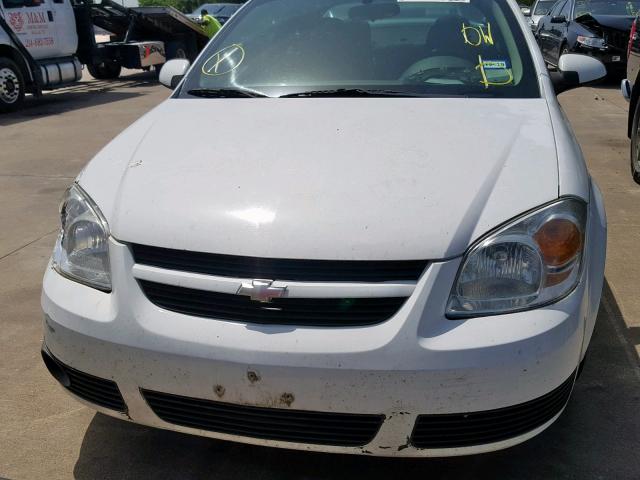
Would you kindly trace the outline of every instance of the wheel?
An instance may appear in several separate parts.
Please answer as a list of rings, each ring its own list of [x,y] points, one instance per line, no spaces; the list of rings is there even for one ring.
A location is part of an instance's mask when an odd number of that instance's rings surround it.
[[[0,60],[0,113],[15,111],[22,105],[24,98],[26,88],[24,78],[21,70],[13,60],[2,57]]]
[[[110,61],[97,64],[91,64],[87,65],[89,72],[94,78],[102,80],[108,80],[115,79],[119,77],[121,72],[121,65],[116,62],[108,62]]]
[[[631,147],[630,158],[631,173],[633,178],[636,183],[640,184],[640,101],[637,101],[634,113],[632,125]]]

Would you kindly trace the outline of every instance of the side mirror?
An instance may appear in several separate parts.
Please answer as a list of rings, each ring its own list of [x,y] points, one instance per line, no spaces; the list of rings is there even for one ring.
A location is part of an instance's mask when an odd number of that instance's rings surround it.
[[[559,24],[566,23],[567,21],[566,17],[563,15],[557,15],[559,16],[555,16],[551,17],[550,22],[551,23]]]
[[[186,73],[190,66],[190,61],[185,59],[173,59],[166,62],[162,67],[159,76],[160,83],[166,87],[171,89],[175,89]]]
[[[587,84],[597,81],[605,77],[607,73],[606,68],[602,62],[595,58],[590,56],[577,54],[565,54],[560,57],[557,71],[549,74],[554,87],[556,94]]]
[[[530,17],[531,15],[531,9],[529,8],[522,8],[521,10],[524,16],[526,17]]]

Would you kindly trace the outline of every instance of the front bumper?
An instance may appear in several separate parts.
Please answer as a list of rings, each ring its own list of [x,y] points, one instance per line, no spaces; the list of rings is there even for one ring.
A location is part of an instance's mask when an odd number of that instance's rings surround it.
[[[577,44],[572,51],[572,53],[576,53],[591,56],[601,61],[605,66],[609,74],[615,74],[626,73],[627,58],[625,52],[615,48],[609,47],[602,49],[589,47]]]
[[[392,318],[378,325],[348,328],[289,327],[245,324],[192,317],[160,309],[147,300],[132,275],[133,261],[129,247],[112,240],[110,250],[114,288],[110,295],[67,280],[49,268],[45,274],[42,303],[45,314],[45,346],[61,364],[116,384],[127,406],[124,412],[98,406],[95,401],[85,402],[98,410],[145,425],[253,444],[318,451],[407,456],[446,456],[485,452],[505,448],[531,438],[551,424],[564,406],[566,396],[549,418],[526,432],[495,441],[418,448],[419,442],[411,439],[418,417],[483,412],[519,406],[572,384],[574,373],[584,351],[585,320],[596,315],[587,296],[587,267],[576,290],[556,304],[534,311],[459,321],[447,320],[442,314],[461,259],[429,264],[410,298]],[[155,392],[206,401],[284,411],[381,416],[381,427],[367,443],[355,446],[284,440],[218,431],[176,424],[154,411],[142,392]]]

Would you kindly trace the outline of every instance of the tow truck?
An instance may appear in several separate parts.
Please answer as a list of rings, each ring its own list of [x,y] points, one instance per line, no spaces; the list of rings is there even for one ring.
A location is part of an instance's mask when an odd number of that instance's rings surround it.
[[[0,0],[0,113],[20,109],[26,92],[41,96],[43,91],[65,86],[80,80],[84,64],[92,76],[98,79],[116,79],[123,69],[159,69],[168,59],[183,58],[193,60],[209,40],[196,22],[172,7],[142,7],[128,8],[109,0]],[[96,30],[104,29],[111,35],[107,42],[96,42]]]

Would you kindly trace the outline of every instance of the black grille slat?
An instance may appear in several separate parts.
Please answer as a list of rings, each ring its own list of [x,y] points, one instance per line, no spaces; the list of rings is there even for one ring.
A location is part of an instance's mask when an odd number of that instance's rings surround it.
[[[478,445],[506,440],[526,433],[546,423],[562,410],[570,395],[573,386],[574,374],[561,385],[546,395],[522,404],[495,410],[454,414],[419,415],[417,419],[411,438],[411,444],[417,448],[451,448]]]
[[[358,438],[363,435],[367,435],[371,430],[371,428],[360,428],[356,430],[348,428],[338,428],[334,426],[321,426],[298,422],[290,423],[284,423],[280,426],[274,427],[272,422],[265,421],[255,423],[255,428],[262,429],[266,432],[279,432],[287,430],[302,432],[311,429],[318,435],[340,435],[344,437],[351,437]],[[162,408],[157,410],[162,413],[167,417],[195,423],[217,425],[221,428],[238,429],[246,428],[246,424],[241,420],[234,421],[221,416],[209,416],[191,415],[178,412],[168,412]]]
[[[101,390],[97,388],[89,388],[84,385],[79,384],[72,381],[70,388],[83,392],[89,395],[93,395],[99,397],[103,397],[106,399],[114,401],[118,401],[120,397],[119,393],[110,392],[112,391]]]
[[[174,407],[170,408],[157,406],[157,409],[168,416],[178,417],[186,419],[201,421],[217,422],[221,425],[234,426],[242,426],[248,418],[257,425],[267,428],[274,423],[272,418],[262,417],[247,416],[241,419],[236,416],[230,416],[226,414],[199,411],[199,415],[187,414],[180,408]],[[356,435],[370,432],[371,428],[371,424],[346,425],[342,425],[338,423],[329,421],[324,425],[313,425],[307,420],[284,421],[283,419],[279,419],[284,427],[296,429],[303,429],[312,428],[319,432],[341,432],[346,435],[352,434]]]
[[[401,281],[416,281],[425,269],[428,262],[423,260],[373,261],[343,260],[318,260],[282,259],[236,256],[187,251],[132,244],[131,246],[135,262],[144,265],[203,274],[240,278],[262,278],[293,281],[347,281],[370,282]]]
[[[75,395],[91,403],[107,408],[121,412],[127,412],[127,407],[116,383],[110,380],[100,378],[80,371],[68,366],[54,358],[55,363],[62,369],[69,379],[70,384],[64,387]]]
[[[223,309],[233,307],[234,311],[242,308],[252,313],[254,304],[246,302],[247,297],[225,294],[218,296],[211,296],[213,292],[201,291],[178,287],[180,291],[163,288],[156,288],[149,282],[145,282],[145,292],[161,295],[169,302],[174,301],[178,304],[186,299],[190,302],[204,307],[219,308]],[[310,298],[308,299],[286,299],[286,305],[288,311],[294,311],[304,313],[311,313],[316,312],[318,308],[333,309],[345,313],[346,306],[330,303],[324,299],[320,301]],[[386,299],[374,298],[369,298],[367,302],[359,307],[358,311],[350,314],[373,313],[382,308],[396,309],[397,305],[397,297],[385,298]],[[268,306],[273,307],[279,307],[285,300],[275,299]],[[198,292],[197,296],[192,292]],[[345,300],[337,299],[343,302]]]
[[[518,431],[522,428],[534,427],[542,424],[541,419],[545,419],[549,415],[550,411],[543,411],[524,419],[497,427],[480,427],[475,435],[467,431],[461,431],[433,430],[426,434],[419,435],[415,435],[414,438],[423,439],[437,439],[444,436],[453,441],[457,441],[458,438],[470,439],[475,437],[482,438],[500,436],[506,433],[510,434],[514,431]],[[556,409],[552,411],[556,412],[560,407],[556,404]]]
[[[243,417],[249,417],[272,421],[274,418],[281,417],[289,421],[305,421],[313,418],[317,414],[318,418],[323,418],[325,423],[330,423],[332,420],[326,419],[326,415],[322,412],[304,411],[298,416],[296,410],[274,409],[263,409],[259,408],[254,410],[247,409],[242,412]],[[237,405],[220,402],[213,402],[205,400],[190,398],[191,402],[198,405],[198,408],[204,411],[210,410],[214,412],[219,412],[226,417],[237,412]],[[169,398],[161,397],[156,397],[154,401],[159,408],[180,408],[183,404],[182,400],[173,400]],[[378,421],[377,417],[365,416],[361,417],[354,417],[350,419],[350,425],[362,425],[366,427]],[[336,425],[341,425],[340,420],[333,420]]]
[[[317,310],[304,310],[287,307],[286,314],[304,314],[306,319],[323,319],[329,313],[341,314],[345,318],[352,318],[367,317],[373,314],[379,313],[381,309],[373,309],[347,313],[340,310],[328,308],[323,309],[323,313],[318,313]],[[257,307],[249,306],[237,308],[224,307],[220,304],[216,304],[200,305],[192,303],[189,309],[198,310],[204,312],[208,312],[214,310],[225,316],[229,315],[235,318],[240,315],[253,316]],[[164,297],[162,303],[170,307],[180,308],[185,305],[181,301],[175,300],[173,301]],[[397,308],[391,308],[388,310],[392,313]],[[258,305],[257,308],[269,308]],[[273,312],[282,310],[270,310]]]
[[[120,411],[124,411],[122,406],[119,401],[113,400],[108,399],[101,395],[88,394],[79,390],[75,388],[69,388],[68,390],[72,393],[81,398],[91,403],[107,408],[114,410]]]
[[[75,379],[88,387],[88,386],[93,385],[100,389],[104,389],[104,379],[98,379],[84,375],[81,376],[76,374],[76,373],[69,370],[67,373],[71,379]]]
[[[188,315],[225,320],[253,323],[308,326],[359,326],[376,324],[388,319],[396,313],[408,298],[404,297],[343,299],[337,298],[306,299],[294,298],[278,298],[267,304],[253,301],[248,297],[186,288],[139,280],[139,284],[149,300],[156,305],[171,311]]]
[[[627,30],[626,32],[609,30],[605,32],[605,42],[609,45],[614,47],[620,50],[626,51],[629,41],[629,33]]]
[[[463,420],[456,423],[451,421],[446,421],[440,422],[433,420],[431,422],[432,428],[429,430],[438,431],[446,431],[455,434],[455,429],[462,430],[471,426],[486,429],[493,429],[500,428],[501,423],[496,422],[509,421],[515,423],[529,419],[527,418],[535,417],[541,414],[546,414],[548,410],[555,410],[558,403],[562,403],[563,397],[553,398],[550,402],[536,407],[536,410],[532,410],[526,413],[518,412],[514,412],[508,413],[503,417],[472,418]]]
[[[247,406],[168,394],[146,390],[140,390],[150,407],[158,417],[169,423],[221,433],[264,439],[339,446],[361,446],[371,442],[377,433],[384,419],[384,415],[332,413]]]

